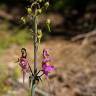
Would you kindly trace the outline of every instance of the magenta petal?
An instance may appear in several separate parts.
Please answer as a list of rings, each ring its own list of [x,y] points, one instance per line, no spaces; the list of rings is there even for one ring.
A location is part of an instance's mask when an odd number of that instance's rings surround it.
[[[51,61],[51,58],[44,58],[43,60],[43,64],[44,63]]]
[[[26,58],[20,58],[20,65],[22,69],[27,69],[28,67],[28,62]]]
[[[55,70],[54,66],[46,65],[48,64],[43,64],[42,69],[43,67],[43,71],[46,76],[48,76],[48,73],[54,70]]]
[[[46,71],[44,71],[44,73],[48,78],[48,72]]]
[[[54,66],[48,66],[44,69],[49,72],[50,72],[54,70],[55,69]]]

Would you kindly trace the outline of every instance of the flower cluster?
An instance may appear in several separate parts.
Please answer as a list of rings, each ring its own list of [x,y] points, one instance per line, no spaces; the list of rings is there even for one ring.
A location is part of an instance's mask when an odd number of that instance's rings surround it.
[[[41,76],[46,75],[44,76],[48,77],[48,75],[51,71],[55,70],[54,66],[49,65],[49,64],[51,60],[51,58],[49,54],[47,49],[43,49],[43,52],[42,57],[43,55],[42,64],[42,69],[37,72],[37,74],[35,77],[37,78],[41,78]],[[22,70],[23,74],[23,81],[24,83],[24,78],[27,72],[28,73],[32,73],[32,77],[33,77],[35,76],[34,75],[31,68],[27,59],[27,53],[25,48],[23,48],[21,49],[21,53],[22,53],[20,58],[19,59],[19,64]],[[42,75],[38,76],[37,76],[38,75],[41,70],[43,73]],[[39,80],[38,79],[38,81],[39,81]]]

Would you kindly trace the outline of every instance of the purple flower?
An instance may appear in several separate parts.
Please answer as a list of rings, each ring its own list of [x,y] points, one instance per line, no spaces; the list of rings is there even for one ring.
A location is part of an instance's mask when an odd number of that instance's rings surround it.
[[[54,66],[46,65],[48,64],[43,64],[42,66],[43,72],[48,78],[48,73],[49,73],[54,70],[55,70]]]
[[[30,71],[29,66],[28,60],[26,58],[22,57],[19,59],[19,64],[22,70],[23,76],[23,82],[24,84],[24,80],[26,73]]]
[[[23,76],[23,82],[24,84],[24,79],[27,72],[30,72],[30,66],[26,57],[27,57],[27,53],[25,48],[22,48],[21,51],[22,54],[20,58],[19,59],[19,64],[22,70]]]
[[[19,64],[23,71],[28,72],[29,68],[28,60],[25,58],[21,57],[19,61]]]
[[[49,73],[54,70],[55,70],[54,66],[49,65],[49,63],[51,60],[51,58],[49,54],[47,49],[45,49],[43,50],[43,54],[42,67],[43,72],[48,78],[48,73]]]

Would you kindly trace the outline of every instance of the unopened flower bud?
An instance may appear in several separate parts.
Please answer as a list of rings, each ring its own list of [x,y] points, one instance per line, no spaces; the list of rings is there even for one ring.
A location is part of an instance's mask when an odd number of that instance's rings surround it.
[[[42,30],[40,29],[38,29],[37,33],[38,31],[38,42],[40,45],[40,43],[42,36]]]
[[[29,14],[33,13],[32,12],[32,9],[31,8],[27,8],[28,15]]]
[[[43,0],[37,0],[41,3]]]
[[[38,31],[38,38],[41,38],[42,36],[42,30],[40,29],[38,29],[37,33]]]
[[[42,9],[38,9],[37,12],[39,14],[41,14],[42,13]]]
[[[49,2],[46,2],[45,5],[46,8],[50,7],[49,6]]]
[[[50,18],[49,20],[48,18],[46,21],[46,24],[50,24],[51,22]]]
[[[41,34],[42,32],[42,30],[40,29],[38,29],[38,34]]]
[[[21,21],[24,23],[26,23],[26,21],[24,17],[21,17]]]
[[[46,22],[47,27],[49,32],[51,32],[51,28],[50,27],[51,23],[50,19],[47,19]]]

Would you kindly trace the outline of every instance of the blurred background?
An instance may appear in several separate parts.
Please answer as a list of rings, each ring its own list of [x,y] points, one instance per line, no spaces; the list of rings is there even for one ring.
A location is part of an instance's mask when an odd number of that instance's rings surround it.
[[[52,73],[49,77],[49,81],[44,78],[43,79],[43,83],[39,84],[37,89],[36,90],[36,96],[48,96],[48,94],[52,94],[52,96],[96,96],[96,43],[96,0],[49,0],[50,3],[50,7],[46,13],[39,17],[39,27],[43,29],[43,34],[44,34],[42,39],[41,46],[38,53],[39,53],[38,59],[39,65],[38,65],[40,69],[41,64],[42,56],[42,50],[43,48],[47,48],[52,49],[50,54],[54,57],[53,58],[52,64],[56,67],[56,71]],[[21,55],[20,50],[22,47],[26,48],[28,52],[28,57],[31,64],[33,61],[33,53],[32,34],[26,27],[26,26],[21,24],[20,22],[20,18],[26,14],[26,10],[25,7],[29,4],[28,0],[0,0],[0,96],[28,96],[28,85],[27,83],[28,81],[26,76],[25,81],[25,87],[22,83],[22,77],[21,70],[19,66],[16,62]],[[51,31],[53,32],[47,32],[44,22],[47,18],[50,18],[52,23],[51,24]]]

